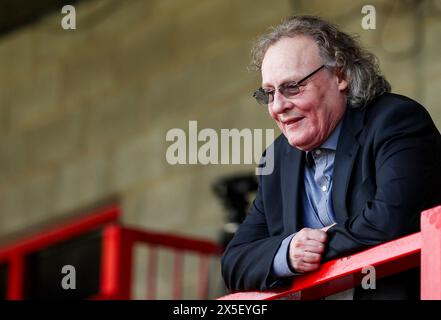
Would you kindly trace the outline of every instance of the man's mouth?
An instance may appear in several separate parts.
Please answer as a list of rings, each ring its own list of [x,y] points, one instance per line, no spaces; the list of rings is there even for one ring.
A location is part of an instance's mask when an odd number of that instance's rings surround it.
[[[303,119],[305,118],[303,117],[291,117],[293,118],[285,119],[281,122],[286,126],[292,125],[302,120]]]

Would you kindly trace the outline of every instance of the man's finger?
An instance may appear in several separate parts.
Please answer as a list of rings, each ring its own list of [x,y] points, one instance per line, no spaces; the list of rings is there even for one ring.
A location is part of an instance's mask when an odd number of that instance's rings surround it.
[[[317,253],[309,252],[305,252],[303,257],[302,260],[307,263],[319,263],[321,260],[322,255]]]
[[[289,255],[290,258],[296,261],[296,260],[300,260],[310,262],[318,262],[320,261],[323,254],[323,250],[316,248],[318,247],[306,247],[302,248],[296,248],[292,250],[290,250]],[[305,257],[307,257],[306,261]]]
[[[303,247],[316,247],[320,250],[324,251],[325,247],[325,243],[315,240],[308,240],[302,243]]]
[[[306,245],[301,248],[303,251],[304,252],[310,252],[319,254],[323,254],[325,250],[325,246],[324,245],[320,243],[321,246],[315,245]]]
[[[304,261],[298,263],[298,267],[296,270],[296,271],[301,272],[310,272],[318,269],[320,265],[321,264],[313,263],[302,262]]]
[[[313,230],[308,230],[305,234],[308,240],[315,240],[323,243],[326,242],[327,238],[327,235],[325,231],[318,229],[311,229]]]

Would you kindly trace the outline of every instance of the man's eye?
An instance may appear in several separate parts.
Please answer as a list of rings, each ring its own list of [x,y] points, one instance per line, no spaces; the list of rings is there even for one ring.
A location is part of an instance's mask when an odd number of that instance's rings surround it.
[[[265,94],[266,95],[273,95],[274,94],[274,90],[265,89],[263,90]]]
[[[299,93],[300,89],[299,85],[295,83],[288,83],[283,86],[283,90],[287,93],[293,95],[291,94],[295,94]]]

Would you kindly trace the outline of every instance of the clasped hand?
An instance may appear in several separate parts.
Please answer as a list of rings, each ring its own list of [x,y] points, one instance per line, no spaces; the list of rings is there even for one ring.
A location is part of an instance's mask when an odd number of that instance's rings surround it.
[[[322,257],[325,250],[328,237],[326,232],[333,225],[320,229],[302,228],[292,239],[289,248],[289,261],[291,268],[300,273],[309,272],[313,271],[319,268]]]

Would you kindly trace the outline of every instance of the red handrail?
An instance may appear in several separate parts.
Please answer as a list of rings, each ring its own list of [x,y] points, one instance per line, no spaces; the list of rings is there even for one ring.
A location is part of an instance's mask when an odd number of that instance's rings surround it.
[[[23,287],[24,277],[24,262],[26,255],[43,249],[51,245],[53,245],[95,229],[109,223],[117,222],[120,216],[120,209],[116,206],[110,206],[96,210],[86,216],[73,218],[68,221],[65,221],[63,225],[47,231],[43,231],[35,235],[29,236],[12,244],[5,244],[0,250],[0,263],[8,262],[7,289],[6,298],[11,300],[24,299]]]
[[[376,277],[380,278],[403,271],[421,265],[421,299],[441,299],[441,206],[431,209],[423,212],[421,216],[421,232],[388,242],[355,254],[328,262],[322,265],[319,270],[296,278],[290,287],[275,291],[261,291],[239,292],[220,297],[219,300],[262,300],[285,299],[316,299],[358,286],[363,275],[361,272],[364,267],[373,266],[376,271]]]
[[[46,231],[39,232],[38,234],[29,236],[12,244],[5,243],[2,248],[0,248],[0,263],[12,255],[17,253],[24,254],[40,250],[48,246],[85,233],[105,224],[118,221],[121,213],[119,207],[115,206],[111,206],[99,209],[85,216],[73,218],[63,222],[63,225]]]

